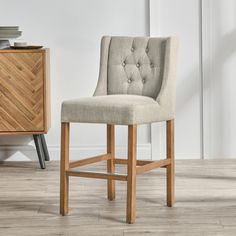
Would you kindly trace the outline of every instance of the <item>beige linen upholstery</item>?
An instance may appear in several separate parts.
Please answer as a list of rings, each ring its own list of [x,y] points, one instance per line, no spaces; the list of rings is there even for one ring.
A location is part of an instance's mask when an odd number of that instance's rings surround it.
[[[65,122],[77,122],[100,123],[117,124],[122,125],[135,124],[139,124],[152,122],[161,119],[157,116],[162,112],[159,113],[160,107],[156,101],[150,97],[133,95],[107,95],[105,96],[99,96],[95,97],[83,98],[75,100],[68,101],[63,103],[64,108],[63,110],[64,114],[63,118]],[[66,114],[70,114],[67,118]]]
[[[75,122],[116,124],[123,125],[148,123],[174,119],[175,110],[175,79],[176,57],[176,41],[173,37],[167,38],[129,37],[110,37],[106,36],[102,38],[101,46],[100,69],[98,83],[93,97],[76,99],[63,102],[61,118],[62,122]]]

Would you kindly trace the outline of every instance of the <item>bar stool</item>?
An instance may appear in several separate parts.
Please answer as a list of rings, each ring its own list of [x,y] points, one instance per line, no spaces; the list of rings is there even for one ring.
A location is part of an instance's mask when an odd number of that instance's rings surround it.
[[[100,69],[98,81],[94,96],[65,101],[62,103],[61,118],[61,164],[60,187],[60,214],[65,216],[68,212],[68,201],[69,177],[72,176],[91,178],[103,179],[107,180],[107,195],[109,200],[115,200],[115,180],[127,181],[127,202],[126,223],[135,223],[136,207],[136,175],[144,173],[153,169],[162,167],[166,168],[167,174],[167,206],[171,207],[174,203],[174,131],[175,105],[175,86],[177,41],[174,37],[165,38],[131,37],[114,37],[104,36],[101,42]],[[82,160],[69,162],[69,143],[70,123],[102,123],[107,124],[107,153]],[[136,160],[137,136],[137,125],[147,123],[166,121],[167,139],[167,158],[159,161]],[[115,125],[128,125],[128,159],[115,158]],[[107,161],[107,173],[83,171],[75,168],[104,160]],[[115,164],[122,164],[127,165],[127,175],[115,173]]]

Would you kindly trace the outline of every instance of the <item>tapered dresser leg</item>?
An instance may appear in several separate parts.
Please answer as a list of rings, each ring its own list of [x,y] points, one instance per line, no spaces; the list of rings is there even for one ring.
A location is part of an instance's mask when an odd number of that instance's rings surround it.
[[[137,126],[135,125],[129,125],[128,128],[128,165],[127,170],[128,174],[127,185],[127,205],[126,222],[131,224],[135,222],[136,212],[136,156],[137,136]]]
[[[108,152],[111,156],[111,159],[107,161],[107,172],[110,173],[114,173],[115,171],[115,160],[114,162],[115,156],[115,126],[113,125],[107,125],[107,154]],[[113,200],[115,199],[115,181],[113,180],[107,180],[107,191],[108,199],[112,201]]]
[[[61,123],[61,157],[60,176],[60,214],[62,215],[66,215],[68,212],[68,205],[69,185],[69,178],[66,172],[69,168],[69,123]]]
[[[44,154],[41,140],[40,135],[33,135],[34,140],[35,144],[38,157],[41,169],[45,169],[46,168]]]
[[[170,159],[171,163],[171,164],[167,166],[167,206],[171,207],[174,205],[175,199],[175,171],[174,152],[174,120],[169,120],[166,125],[167,133],[166,132],[167,142],[167,158]]]
[[[45,138],[43,134],[40,135],[40,136],[43,149],[45,160],[46,161],[50,161],[50,158],[47,146]]]

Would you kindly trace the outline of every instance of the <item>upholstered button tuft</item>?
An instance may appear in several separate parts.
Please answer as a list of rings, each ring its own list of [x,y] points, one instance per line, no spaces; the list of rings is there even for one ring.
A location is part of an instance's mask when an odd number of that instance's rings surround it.
[[[143,85],[146,81],[146,79],[144,77],[142,80]]]
[[[133,80],[129,78],[127,81],[129,83],[133,82],[131,81]]]
[[[140,65],[138,62],[136,65],[139,69]]]
[[[152,63],[150,63],[150,67],[153,68],[154,66],[154,64]]]
[[[127,66],[126,65],[125,60],[122,64],[123,67]]]
[[[145,52],[148,53],[149,51],[148,47],[147,49],[146,47]]]
[[[132,46],[131,51],[134,52],[134,47],[133,48]]]

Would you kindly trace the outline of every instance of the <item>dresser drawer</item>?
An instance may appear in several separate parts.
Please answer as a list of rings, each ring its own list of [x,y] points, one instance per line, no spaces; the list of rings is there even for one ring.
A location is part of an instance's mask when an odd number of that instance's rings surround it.
[[[10,50],[8,51],[0,50],[0,133],[15,133],[19,132],[36,133],[46,133],[49,127],[49,90],[48,61],[48,50],[34,50],[28,51],[26,50],[22,51]]]

